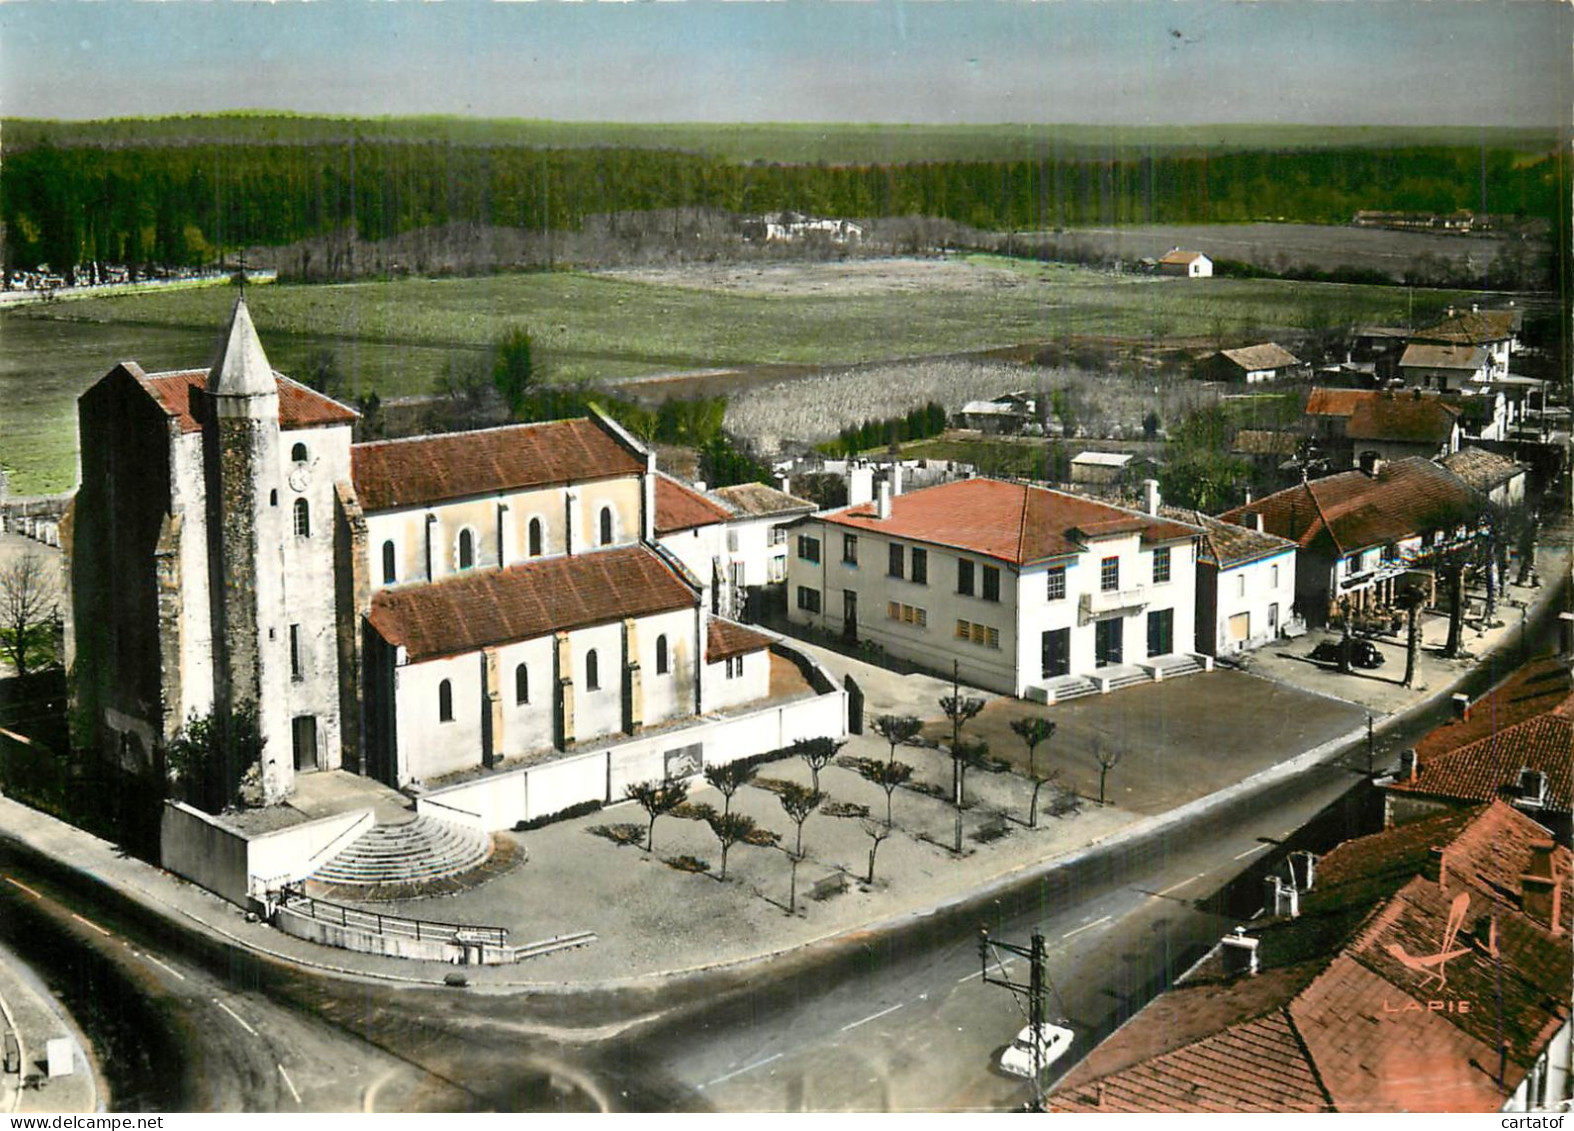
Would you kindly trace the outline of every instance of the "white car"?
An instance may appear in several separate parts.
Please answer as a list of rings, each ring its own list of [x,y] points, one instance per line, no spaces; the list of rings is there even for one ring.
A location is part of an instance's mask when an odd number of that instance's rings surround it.
[[[1001,1055],[1000,1066],[1005,1072],[1024,1077],[1033,1077],[1034,1071],[1033,1026],[1023,1028]],[[1074,1033],[1070,1028],[1045,1022],[1040,1027],[1040,1047],[1038,1067],[1040,1071],[1049,1067],[1069,1049],[1074,1039]]]

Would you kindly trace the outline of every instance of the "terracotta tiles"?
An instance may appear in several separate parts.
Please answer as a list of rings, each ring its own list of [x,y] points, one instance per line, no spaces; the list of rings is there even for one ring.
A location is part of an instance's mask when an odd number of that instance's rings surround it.
[[[1248,527],[1219,520],[1192,509],[1171,507],[1162,507],[1161,514],[1199,528],[1202,532],[1199,548],[1198,561],[1228,568],[1296,549],[1295,543],[1270,533],[1260,533]]]
[[[1087,538],[1139,531],[1145,543],[1177,540],[1197,535],[1193,528],[1170,520],[1151,517],[1060,492],[979,477],[907,493],[893,499],[891,518],[877,519],[874,504],[861,504],[823,516],[826,523],[955,548],[1019,565],[1023,565],[1082,551]]]
[[[1441,444],[1448,440],[1459,417],[1459,410],[1435,397],[1405,395],[1396,396],[1376,395],[1357,404],[1348,419],[1345,434],[1353,440],[1366,440],[1427,443],[1435,442]]]
[[[698,606],[699,595],[646,547],[631,547],[535,561],[501,570],[480,571],[427,585],[379,591],[373,598],[369,622],[389,644],[404,645],[412,661],[465,653],[493,645],[536,638],[559,631]]]
[[[655,532],[659,536],[703,526],[724,523],[730,516],[730,512],[691,488],[664,474],[657,474],[655,487],[656,507]]]
[[[706,654],[706,663],[715,664],[736,656],[767,649],[772,641],[770,637],[740,624],[712,616],[708,621]]]
[[[1571,684],[1569,664],[1563,660],[1547,658],[1532,663],[1520,669],[1497,687],[1471,705],[1468,719],[1450,722],[1431,731],[1416,744],[1418,758],[1424,763],[1445,751],[1465,746],[1519,723],[1556,709],[1570,700]]]
[[[354,482],[362,507],[368,511],[427,504],[464,497],[642,474],[646,462],[591,419],[577,419],[355,445],[352,450]]]
[[[293,429],[322,425],[353,423],[358,416],[355,411],[282,375],[275,373],[278,384],[280,428]],[[139,380],[159,402],[166,412],[177,420],[181,432],[188,433],[199,431],[202,425],[192,411],[192,390],[205,390],[208,369],[142,375],[136,370]]]

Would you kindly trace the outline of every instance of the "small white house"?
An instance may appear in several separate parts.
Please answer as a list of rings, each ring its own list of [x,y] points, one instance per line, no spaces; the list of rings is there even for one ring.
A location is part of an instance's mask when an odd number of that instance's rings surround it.
[[[1193,278],[1210,278],[1213,274],[1213,260],[1203,253],[1174,248],[1157,261],[1158,274]]]
[[[1202,529],[1198,553],[1196,644],[1198,651],[1217,657],[1252,649],[1277,639],[1295,618],[1292,612],[1295,600],[1296,543],[1261,530],[1261,515],[1254,515],[1253,527],[1224,522],[1195,510],[1165,507],[1160,513]]]

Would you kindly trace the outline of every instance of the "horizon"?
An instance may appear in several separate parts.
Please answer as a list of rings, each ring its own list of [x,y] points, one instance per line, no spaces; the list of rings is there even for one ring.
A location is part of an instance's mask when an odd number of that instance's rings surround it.
[[[610,124],[1208,127],[1240,125],[1550,129],[1567,125],[1574,96],[1569,56],[1571,6],[1534,0],[1354,0],[1336,7],[1302,0],[1269,5],[1212,0],[1167,3],[1008,0],[990,5],[904,2],[732,4],[698,0],[682,4],[450,3],[367,7],[342,3],[152,5],[120,0],[0,3],[0,113],[10,120],[86,121],[260,113],[360,119],[421,117]]]

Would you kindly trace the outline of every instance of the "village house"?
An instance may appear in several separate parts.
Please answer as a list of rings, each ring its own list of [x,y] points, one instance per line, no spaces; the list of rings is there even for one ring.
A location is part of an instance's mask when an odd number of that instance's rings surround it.
[[[1225,522],[1190,508],[1163,507],[1160,515],[1201,529],[1197,553],[1197,578],[1196,647],[1199,652],[1218,658],[1261,646],[1300,626],[1292,624],[1295,601],[1296,544],[1260,529]]]
[[[794,546],[789,561],[790,622],[877,646],[894,656],[947,673],[955,662],[964,682],[1010,695],[1063,699],[1068,691],[1107,690],[1117,679],[1133,682],[1196,669],[1190,646],[1194,637],[1195,527],[1042,488],[980,477],[894,496],[884,488],[874,504],[861,504],[803,519],[793,528]]]
[[[1223,521],[1262,530],[1297,544],[1295,609],[1310,625],[1321,626],[1335,619],[1377,617],[1393,613],[1403,580],[1430,554],[1471,541],[1478,533],[1485,500],[1456,476],[1431,461],[1416,457],[1390,461],[1366,458],[1361,468],[1304,482],[1219,515]]]
[[[1480,447],[1465,447],[1439,460],[1440,464],[1486,498],[1492,505],[1503,508],[1512,508],[1524,505],[1528,467],[1505,455]]]
[[[1159,274],[1189,278],[1210,278],[1213,274],[1213,260],[1203,253],[1175,248],[1157,259],[1157,270]]]
[[[1306,375],[1307,367],[1300,359],[1277,344],[1271,342],[1221,351],[1211,356],[1204,364],[1204,373],[1212,379],[1249,384],[1267,383]]]
[[[1574,858],[1527,815],[1498,800],[1347,841],[1320,859],[1292,853],[1290,874],[1266,877],[1264,916],[1224,937],[1205,959],[1111,1034],[1054,1086],[1048,1104],[1053,1112],[1487,1112],[1562,1111],[1571,1096],[1569,983],[1574,971],[1569,884]]]
[[[1402,752],[1397,774],[1384,780],[1385,825],[1401,824],[1501,798],[1548,829],[1565,848],[1571,846],[1571,811],[1574,807],[1574,686],[1567,657],[1547,657],[1525,666],[1479,700],[1458,705],[1455,719],[1425,735],[1413,749]]]
[[[1399,360],[1407,345],[1411,331],[1407,328],[1367,325],[1356,328],[1352,336],[1346,363],[1365,376],[1370,384],[1381,386],[1399,377]]]
[[[1462,437],[1461,410],[1456,403],[1420,390],[1368,390],[1318,387],[1311,390],[1304,415],[1315,446],[1334,465],[1354,466],[1369,451],[1388,461],[1417,455],[1428,459],[1457,451]]]
[[[730,582],[736,615],[755,622],[769,611],[784,611],[790,523],[815,511],[815,504],[765,484],[749,483],[715,489],[711,494],[730,510],[726,523],[727,552],[730,565]]]
[[[1038,422],[1038,399],[1028,392],[1015,392],[1001,395],[991,399],[970,401],[956,414],[957,427],[981,431],[987,434],[1020,434]]]
[[[1457,391],[1488,382],[1491,358],[1487,350],[1480,346],[1413,342],[1406,346],[1398,361],[1398,376],[1411,388],[1441,391]]]
[[[1070,479],[1073,484],[1100,487],[1117,487],[1127,483],[1128,470],[1133,461],[1133,454],[1123,452],[1090,451],[1081,452],[1069,461]]]
[[[254,707],[264,741],[262,801],[284,800],[302,774],[343,769],[395,788],[418,789],[438,809],[449,786],[468,789],[465,810],[488,831],[574,804],[620,797],[624,785],[775,749],[796,738],[839,732],[842,724],[819,708],[839,695],[807,659],[772,637],[717,616],[730,595],[724,508],[656,472],[652,453],[604,416],[352,445],[354,411],[273,372],[242,300],[237,303],[214,368],[152,375],[121,363],[80,398],[82,483],[72,508],[69,556],[75,613],[71,647],[82,741],[114,750],[128,768],[149,771],[191,718]],[[769,725],[726,729],[755,712]]]
[[[1468,312],[1450,308],[1443,319],[1433,325],[1416,331],[1411,338],[1412,343],[1432,344],[1458,348],[1482,349],[1487,355],[1484,376],[1475,379],[1483,381],[1495,380],[1509,376],[1512,354],[1519,348],[1518,335],[1523,323],[1523,310],[1512,305],[1505,309],[1484,310],[1474,304]]]

